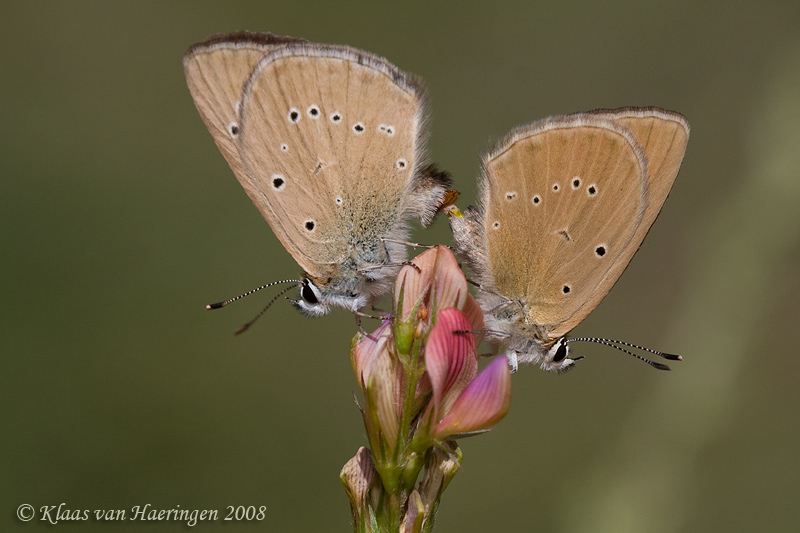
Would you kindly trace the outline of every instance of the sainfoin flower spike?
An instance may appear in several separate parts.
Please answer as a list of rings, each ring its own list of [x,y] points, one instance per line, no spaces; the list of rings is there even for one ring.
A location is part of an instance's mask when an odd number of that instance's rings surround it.
[[[510,409],[511,379],[506,357],[496,357],[479,374],[477,350],[483,327],[483,315],[475,299],[468,293],[466,280],[448,247],[438,246],[423,252],[401,270],[395,283],[392,316],[369,335],[357,335],[351,347],[351,360],[363,398],[362,412],[370,449],[362,448],[342,472],[353,512],[355,531],[393,531],[414,532],[431,531],[442,493],[460,468],[463,453],[454,440],[463,435],[486,431],[499,422]]]

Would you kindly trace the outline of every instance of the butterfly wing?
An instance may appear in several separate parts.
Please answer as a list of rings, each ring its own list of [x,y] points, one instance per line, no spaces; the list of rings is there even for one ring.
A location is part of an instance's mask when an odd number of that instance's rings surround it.
[[[484,161],[483,202],[483,228],[489,272],[496,292],[522,305],[527,323],[536,325],[545,345],[561,337],[578,324],[598,304],[621,274],[638,243],[633,242],[648,209],[645,154],[629,131],[609,120],[588,113],[548,119],[514,130]]]
[[[226,35],[215,35],[203,42],[194,45],[185,53],[183,61],[185,75],[190,92],[201,117],[218,147],[246,192],[261,210],[259,203],[263,200],[256,187],[245,171],[236,145],[237,105],[241,97],[243,87],[259,60],[276,47],[302,40],[266,33],[238,32]]]
[[[419,208],[411,200],[418,194],[417,169],[421,162],[420,136],[424,96],[417,82],[381,58],[346,47],[302,44],[284,47],[269,54],[258,63],[245,87],[240,106],[239,152],[262,198],[260,209],[276,235],[304,270],[313,278],[324,280],[343,276],[341,269],[353,271],[366,265],[386,262],[380,237],[391,237],[405,230],[405,220]],[[443,191],[430,202],[426,209],[435,210]]]
[[[688,122],[684,116],[675,112],[652,107],[650,108],[624,108],[613,110],[592,112],[592,115],[602,118],[607,118],[627,128],[644,150],[647,158],[648,205],[641,223],[634,237],[634,245],[632,251],[636,251],[660,212],[676,178],[686,150],[690,131]]]

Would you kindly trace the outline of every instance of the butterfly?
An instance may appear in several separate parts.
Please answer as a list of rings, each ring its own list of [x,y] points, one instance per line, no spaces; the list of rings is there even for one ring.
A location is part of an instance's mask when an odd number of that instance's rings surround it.
[[[567,334],[597,306],[624,271],[658,215],[678,173],[686,148],[690,131],[688,122],[680,113],[654,108],[622,108],[552,117],[514,129],[483,158],[480,185],[480,205],[461,212],[456,208],[448,208],[456,248],[473,271],[481,288],[479,298],[490,337],[506,348],[513,370],[519,362],[537,364],[545,370],[560,372],[570,368],[579,358],[570,358],[568,343],[572,340],[593,340],[627,351],[612,343],[641,348],[627,343],[602,339],[567,339]],[[672,360],[681,357],[642,348]],[[645,360],[659,369],[669,367]]]
[[[429,225],[451,185],[450,177],[427,162],[424,153],[426,95],[418,78],[405,73],[381,57],[346,46],[311,43],[304,40],[265,33],[240,32],[215,36],[189,48],[184,57],[184,70],[191,94],[201,117],[238,180],[278,239],[304,271],[299,283],[299,299],[292,300],[300,311],[313,317],[327,313],[334,306],[357,312],[387,291],[406,257],[404,247],[396,241],[406,241],[412,218]]]

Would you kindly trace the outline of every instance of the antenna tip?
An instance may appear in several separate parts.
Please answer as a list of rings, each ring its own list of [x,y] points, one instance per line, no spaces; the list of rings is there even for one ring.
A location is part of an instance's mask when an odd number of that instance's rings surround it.
[[[683,361],[683,357],[679,355],[673,354],[668,354],[664,353],[663,355],[662,353],[662,357],[669,360],[682,361]]]
[[[217,303],[209,304],[205,306],[205,309],[208,310],[218,309],[224,307],[226,304],[226,302],[219,302]]]
[[[661,370],[669,371],[672,369],[667,365],[651,361],[647,361],[655,368]]]
[[[235,333],[235,335],[239,335],[249,329],[250,325],[249,323],[248,323],[239,328]]]

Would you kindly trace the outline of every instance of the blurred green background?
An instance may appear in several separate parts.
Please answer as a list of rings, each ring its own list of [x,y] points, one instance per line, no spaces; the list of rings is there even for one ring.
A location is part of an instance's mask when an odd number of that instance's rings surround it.
[[[347,356],[355,321],[346,311],[311,321],[279,303],[246,335],[233,335],[272,295],[258,295],[219,312],[206,313],[202,305],[299,272],[240,188],[196,112],[182,75],[183,50],[211,34],[249,28],[365,48],[426,79],[433,104],[429,155],[454,174],[463,207],[474,201],[480,152],[515,125],[554,114],[625,105],[656,105],[685,113],[693,128],[687,154],[671,196],[640,252],[607,298],[574,333],[619,338],[685,355],[669,374],[598,345],[574,346],[586,359],[564,377],[525,367],[515,378],[512,411],[493,433],[463,442],[464,467],[443,498],[437,531],[800,531],[798,300],[800,289],[800,13],[799,2],[684,2],[307,2],[4,2],[0,8],[0,183],[2,318],[0,529],[34,530],[44,525],[15,519],[16,507],[66,504],[68,509],[125,509],[149,503],[158,508],[225,510],[228,505],[267,505],[268,519],[259,523],[203,523],[198,530],[351,531],[348,504],[338,478],[339,469],[366,440],[351,392],[357,389]],[[422,243],[450,242],[445,221],[439,220],[432,231],[413,235]],[[115,530],[179,530],[183,523],[125,523]],[[103,531],[110,526],[91,521],[56,528]]]

